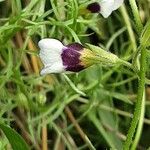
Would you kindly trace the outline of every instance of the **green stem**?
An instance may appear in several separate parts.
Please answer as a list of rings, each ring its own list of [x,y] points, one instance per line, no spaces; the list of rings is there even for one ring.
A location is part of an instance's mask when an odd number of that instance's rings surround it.
[[[129,68],[130,69],[131,69],[136,73],[140,72],[139,71],[137,68],[130,63],[124,60],[121,59],[119,60],[121,64]]]
[[[134,52],[135,52],[137,48],[135,36],[133,31],[132,26],[130,22],[130,19],[127,11],[125,5],[121,6],[121,13],[123,17],[125,24],[126,25],[129,36],[132,46]]]
[[[72,89],[77,93],[83,96],[86,96],[86,94],[78,89],[70,79],[67,75],[63,73],[64,74],[62,74]]]
[[[120,59],[120,63],[121,63],[125,66],[131,69],[133,69],[132,64],[124,60]]]
[[[139,13],[137,5],[135,0],[129,0],[129,1],[132,11],[134,17],[135,25],[136,23],[137,33],[140,35],[141,34],[143,27],[140,16],[139,17]]]
[[[134,141],[133,142],[131,148],[131,150],[135,150],[139,141],[141,134],[143,126],[144,121],[145,107],[145,90],[144,90],[142,102],[141,107],[141,113],[138,126]]]
[[[134,136],[135,130],[139,121],[139,117],[141,116],[141,109],[142,105],[141,107],[142,104],[143,94],[145,90],[145,81],[146,65],[146,51],[145,47],[141,46],[141,53],[140,66],[139,79],[139,83],[138,92],[136,105],[133,117],[130,128],[129,129],[126,140],[124,144],[124,150],[129,150],[130,146],[131,145],[133,136]]]

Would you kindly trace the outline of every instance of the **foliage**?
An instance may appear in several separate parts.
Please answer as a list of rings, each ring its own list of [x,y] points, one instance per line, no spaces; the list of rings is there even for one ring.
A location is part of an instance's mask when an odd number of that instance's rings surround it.
[[[47,150],[47,148],[56,150],[65,148],[70,149],[109,149],[109,148],[121,150],[124,146],[124,149],[128,149],[131,144],[131,149],[135,149],[138,143],[138,148],[145,149],[150,146],[149,140],[150,128],[150,79],[150,74],[149,70],[150,64],[150,54],[149,50],[150,36],[150,21],[148,20],[150,16],[150,4],[149,0],[141,0],[136,4],[134,0],[125,1],[125,5],[113,13],[109,18],[105,19],[99,14],[84,13],[83,9],[89,4],[89,0],[36,0],[32,1],[26,0],[16,0],[6,1],[0,1],[0,85],[0,117],[1,121],[15,129],[23,138],[31,149],[41,150],[39,149]],[[87,47],[86,43],[93,44],[113,53],[123,60],[130,62],[134,66],[135,70],[130,69],[125,66],[116,65],[112,67],[105,67],[98,65],[93,66],[75,74],[50,74],[46,76],[40,76],[39,73],[42,66],[38,56],[38,49],[37,45],[38,41],[45,37],[49,37],[61,40],[65,45],[74,42],[78,42]],[[10,143],[2,133],[0,136],[0,147],[8,147],[10,150]],[[133,119],[130,125],[131,117]],[[127,139],[124,145],[125,138]]]

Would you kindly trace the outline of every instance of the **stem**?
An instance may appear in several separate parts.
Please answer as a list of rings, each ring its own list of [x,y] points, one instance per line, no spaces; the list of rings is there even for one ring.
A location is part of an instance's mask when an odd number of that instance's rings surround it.
[[[129,1],[132,11],[134,17],[135,25],[136,23],[137,33],[140,35],[141,34],[143,27],[140,16],[139,17],[139,13],[137,5],[135,0],[129,0]]]
[[[145,107],[145,90],[144,90],[142,102],[141,107],[141,113],[139,122],[137,130],[135,137],[135,138],[132,145],[131,150],[135,150],[140,138],[143,126],[144,121]]]
[[[65,111],[68,116],[68,117],[73,124],[76,129],[85,143],[86,143],[90,150],[96,150],[95,147],[94,147],[89,139],[80,126],[73,115],[69,107],[66,106],[65,109]]]
[[[125,66],[131,69],[133,69],[133,68],[132,64],[128,62],[121,59],[120,58],[120,62]]]
[[[121,64],[129,68],[130,69],[131,69],[136,73],[140,72],[139,71],[137,68],[130,63],[124,60],[121,59],[119,60]]]
[[[129,36],[132,46],[134,52],[135,52],[137,48],[135,36],[131,25],[129,16],[125,6],[124,4],[122,7],[121,5],[121,11],[125,24],[126,25]]]
[[[43,120],[42,133],[42,150],[48,150],[47,139],[48,138],[47,135],[47,123],[46,125],[44,118]]]
[[[145,90],[145,81],[146,65],[146,51],[145,47],[141,46],[141,53],[140,66],[139,79],[139,83],[138,92],[136,105],[133,117],[131,124],[131,125],[128,131],[127,138],[124,144],[124,150],[129,150],[130,146],[131,145],[133,136],[134,136],[135,130],[137,126],[139,119],[140,115],[141,117],[141,112],[142,104],[143,94]]]
[[[70,79],[66,74],[63,74],[64,77],[74,91],[79,94],[83,96],[86,96],[86,94],[78,89]]]

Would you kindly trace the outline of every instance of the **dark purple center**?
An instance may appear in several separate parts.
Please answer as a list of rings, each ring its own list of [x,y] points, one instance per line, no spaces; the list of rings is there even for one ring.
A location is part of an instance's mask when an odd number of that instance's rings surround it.
[[[80,54],[81,56],[80,51],[84,50],[83,49],[83,46],[81,44],[77,43],[72,43],[74,44],[70,44],[66,46],[63,50],[62,54],[61,55],[63,63],[63,64],[66,68],[66,71],[78,72],[84,69],[84,68],[85,67],[80,64],[81,63],[80,58]]]
[[[87,9],[91,11],[92,13],[96,13],[100,12],[100,7],[99,3],[95,2],[90,4],[87,6]]]

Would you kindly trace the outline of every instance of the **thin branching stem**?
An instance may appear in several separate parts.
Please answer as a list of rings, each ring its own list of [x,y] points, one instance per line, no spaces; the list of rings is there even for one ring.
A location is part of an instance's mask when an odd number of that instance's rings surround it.
[[[136,104],[134,113],[130,128],[129,128],[126,141],[125,140],[124,146],[124,150],[129,150],[130,148],[130,144],[131,146],[132,141],[135,131],[136,128],[139,121],[139,118],[141,113],[141,109],[143,97],[143,94],[145,90],[145,80],[146,64],[146,51],[145,47],[141,46],[141,57],[140,62],[141,66],[140,64],[139,80],[139,85],[138,89],[137,102]]]

